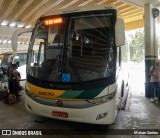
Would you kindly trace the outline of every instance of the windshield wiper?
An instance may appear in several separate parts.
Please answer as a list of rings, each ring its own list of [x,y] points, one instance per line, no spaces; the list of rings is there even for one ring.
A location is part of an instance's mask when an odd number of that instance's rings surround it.
[[[80,83],[82,87],[82,88],[87,89],[88,89],[86,85],[83,80],[83,79],[77,70],[78,70],[76,66],[74,64],[70,59],[71,58],[67,57],[67,60],[70,65],[70,66],[73,70],[74,73],[76,77]]]

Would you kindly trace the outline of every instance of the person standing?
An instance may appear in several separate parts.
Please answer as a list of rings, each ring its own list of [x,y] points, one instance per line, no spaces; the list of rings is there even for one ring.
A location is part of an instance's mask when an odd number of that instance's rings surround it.
[[[156,59],[155,62],[156,63],[152,66],[151,67],[149,73],[151,76],[150,82],[151,84],[150,96],[150,100],[151,102],[158,101],[158,96],[159,92],[158,94],[158,89],[160,81],[160,60],[158,59]]]
[[[9,92],[16,95],[17,99],[22,95],[19,95],[19,91],[21,87],[20,84],[19,80],[20,82],[20,74],[17,70],[17,69],[19,66],[19,62],[18,62],[14,64],[13,63],[12,67],[9,72],[9,76],[8,80],[9,84]]]

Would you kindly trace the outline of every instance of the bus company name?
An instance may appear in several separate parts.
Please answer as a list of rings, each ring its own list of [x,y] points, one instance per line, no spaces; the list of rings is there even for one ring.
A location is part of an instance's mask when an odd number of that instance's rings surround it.
[[[54,93],[52,92],[45,92],[39,91],[39,95],[48,96],[54,96]]]

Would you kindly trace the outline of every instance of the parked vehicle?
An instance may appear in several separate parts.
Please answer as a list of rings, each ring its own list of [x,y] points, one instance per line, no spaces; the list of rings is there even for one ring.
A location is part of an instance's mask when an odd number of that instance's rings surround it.
[[[27,51],[8,51],[10,52],[6,52],[2,54],[3,56],[3,58],[1,62],[1,68],[4,74],[5,72],[6,74],[8,67],[9,67],[11,63],[19,61],[19,66],[18,70],[21,76],[22,81],[23,80],[26,79],[26,67],[27,55]]]
[[[27,71],[27,75],[25,93],[25,104],[27,111],[34,114],[47,117],[69,121],[81,122],[95,124],[113,124],[118,110],[117,105],[124,93],[125,86],[127,80],[124,81],[123,75],[121,74],[122,56],[123,52],[120,47],[125,44],[124,21],[121,19],[117,18],[117,13],[116,9],[110,8],[104,8],[102,9],[96,9],[88,11],[81,11],[70,13],[61,14],[42,17],[38,20],[33,30],[28,50]],[[32,60],[35,55],[35,50],[38,50],[38,52],[36,60]],[[12,49],[16,50],[16,45],[14,45]],[[17,38],[16,36],[12,38]]]

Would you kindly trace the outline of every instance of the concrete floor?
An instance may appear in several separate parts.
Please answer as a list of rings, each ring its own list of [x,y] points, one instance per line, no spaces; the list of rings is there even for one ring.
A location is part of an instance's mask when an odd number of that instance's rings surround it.
[[[24,96],[22,96],[22,100],[17,103],[13,105],[8,105],[3,103],[3,101],[0,101],[0,129],[52,129],[52,131],[57,130],[55,129],[63,131],[62,132],[62,133],[54,135],[50,136],[48,135],[38,136],[44,138],[50,137],[61,138],[77,138],[81,137],[86,138],[136,138],[144,138],[149,137],[160,138],[160,102],[158,103],[151,103],[148,99],[144,97],[144,83],[142,78],[142,80],[138,79],[138,82],[136,81],[138,74],[135,78],[135,71],[133,71],[131,77],[130,75],[132,85],[131,86],[131,90],[128,97],[127,103],[126,110],[122,110],[118,112],[117,117],[114,124],[106,126],[101,126],[85,124],[80,123],[68,122],[58,120],[48,119],[32,115],[27,112],[26,111],[24,105]],[[158,129],[159,135],[133,135],[134,131],[140,129],[141,129],[145,131],[145,129],[152,129],[152,131]],[[108,135],[103,131],[109,132],[109,130],[116,130],[113,135]],[[125,135],[121,135],[126,131],[130,131],[131,135]],[[102,129],[102,134],[100,133],[94,134],[96,133],[91,133],[97,130],[101,131]],[[69,134],[65,133],[68,131],[69,132],[73,131],[73,134]],[[24,95],[24,91],[21,91],[22,95]],[[91,132],[87,134],[87,129]],[[24,138],[26,136],[17,136],[19,137],[23,137]],[[36,136],[30,136],[30,138],[31,138]],[[16,136],[11,136],[14,137],[18,137]],[[141,72],[137,72],[140,73],[141,75]]]

